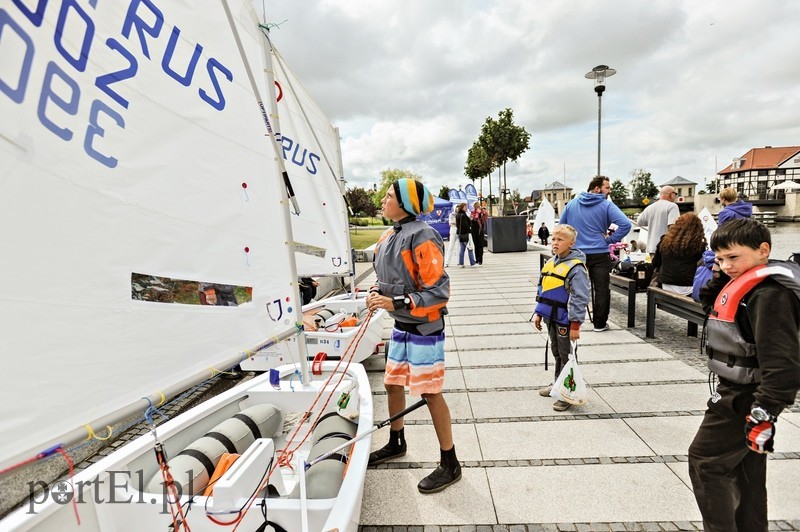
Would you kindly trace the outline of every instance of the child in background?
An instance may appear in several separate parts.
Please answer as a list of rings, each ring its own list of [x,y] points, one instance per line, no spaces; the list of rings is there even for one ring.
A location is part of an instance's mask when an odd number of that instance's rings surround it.
[[[577,237],[577,231],[570,225],[562,224],[555,227],[552,238],[552,247],[553,257],[543,266],[537,292],[534,325],[537,330],[542,330],[542,319],[546,322],[551,348],[555,362],[555,379],[559,375],[563,367],[567,363],[571,349],[571,342],[580,339],[580,327],[584,319],[590,293],[590,285],[583,252],[572,248]],[[552,407],[557,411],[565,411],[572,405],[566,401],[557,400]],[[539,394],[546,397],[550,395],[552,385],[539,390]]]

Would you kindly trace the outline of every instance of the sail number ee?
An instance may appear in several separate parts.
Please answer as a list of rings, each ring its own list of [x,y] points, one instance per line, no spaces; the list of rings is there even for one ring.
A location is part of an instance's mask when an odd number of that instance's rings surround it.
[[[182,36],[178,24],[166,29],[164,15],[153,0],[131,0],[124,11],[113,3],[90,0],[79,3],[75,0],[62,0],[59,4],[46,0],[25,3],[21,0],[12,0],[12,5],[0,9],[0,54],[4,64],[0,72],[0,91],[13,102],[21,104],[28,98],[38,98],[36,111],[39,122],[52,133],[65,141],[72,141],[76,130],[84,130],[83,149],[89,157],[110,168],[115,168],[119,162],[113,153],[104,153],[103,139],[108,135],[118,135],[125,127],[124,114],[130,102],[115,84],[139,76],[146,65],[142,60],[151,61],[159,55],[161,71],[183,87],[197,86],[196,96],[217,111],[222,111],[226,104],[223,88],[233,80],[233,73],[217,59],[204,54],[204,47],[197,42],[190,54],[175,50],[189,41],[192,37]],[[104,64],[113,66],[114,70],[97,75],[94,80],[98,98],[92,99],[89,105],[81,104],[81,88],[87,85],[77,81],[86,71],[93,54],[105,57]],[[196,73],[202,55],[205,62],[204,72]],[[184,65],[174,65],[176,56],[183,58]],[[56,23],[42,23],[46,20],[56,19]],[[113,35],[104,39],[97,35]]]

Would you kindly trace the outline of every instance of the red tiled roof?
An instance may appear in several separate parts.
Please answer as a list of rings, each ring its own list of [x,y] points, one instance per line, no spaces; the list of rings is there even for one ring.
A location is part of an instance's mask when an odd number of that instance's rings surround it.
[[[734,169],[732,163],[718,173],[719,175],[757,169],[769,169],[776,168],[784,162],[800,152],[800,146],[789,146],[787,147],[774,147],[754,148],[749,151],[743,156],[744,161],[741,167]]]

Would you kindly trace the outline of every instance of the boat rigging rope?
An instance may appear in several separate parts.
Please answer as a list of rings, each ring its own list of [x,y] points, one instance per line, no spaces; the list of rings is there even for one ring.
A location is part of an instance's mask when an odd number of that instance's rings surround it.
[[[159,468],[162,476],[164,488],[164,495],[169,505],[171,515],[173,524],[172,532],[191,532],[182,506],[180,493],[176,485],[168,464],[168,459],[162,443],[157,435],[156,426],[151,417],[149,417],[150,429],[155,441],[154,446],[154,450]]]
[[[339,378],[335,385],[328,391],[327,396],[312,425],[316,424],[323,415],[328,404],[344,378],[356,351],[368,328],[369,323],[373,315],[373,310],[369,312],[356,332],[352,341],[323,385],[320,389],[308,410],[297,424],[294,430],[287,440],[285,448],[279,451],[277,463],[272,466],[263,481],[234,520],[226,524],[235,526],[233,530],[235,532],[256,499],[256,495],[267,486],[271,476],[279,466],[292,468],[291,463],[294,452],[300,448],[313,431],[308,430],[305,435],[294,447],[290,449],[302,426],[311,416],[315,407],[330,383],[338,373]],[[345,362],[344,369],[340,371],[339,367]]]

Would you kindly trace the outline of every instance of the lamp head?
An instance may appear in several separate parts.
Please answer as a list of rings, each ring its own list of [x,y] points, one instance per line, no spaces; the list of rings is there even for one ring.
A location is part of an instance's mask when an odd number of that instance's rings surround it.
[[[600,95],[605,88],[598,90],[598,87],[604,87],[604,82],[606,78],[612,76],[616,74],[616,70],[608,67],[607,65],[598,65],[584,76],[588,79],[594,79],[596,83],[595,91]]]

